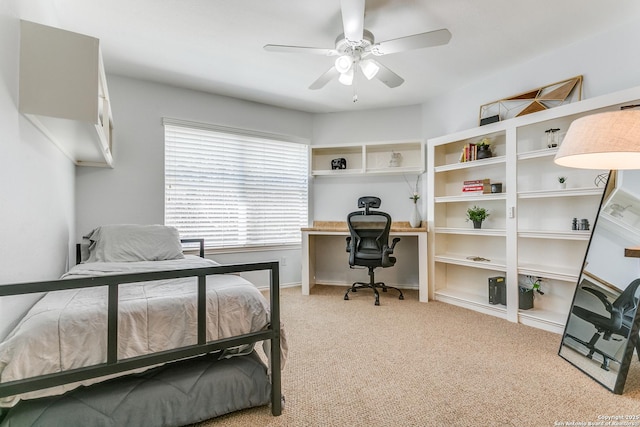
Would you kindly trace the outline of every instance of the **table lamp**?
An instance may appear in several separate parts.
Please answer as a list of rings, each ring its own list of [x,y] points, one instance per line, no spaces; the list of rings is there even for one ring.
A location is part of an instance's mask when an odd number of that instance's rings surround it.
[[[635,169],[640,169],[640,110],[623,110],[594,114],[577,119],[572,122],[559,148],[554,160],[555,163],[562,166],[586,169],[606,169],[610,170]]]

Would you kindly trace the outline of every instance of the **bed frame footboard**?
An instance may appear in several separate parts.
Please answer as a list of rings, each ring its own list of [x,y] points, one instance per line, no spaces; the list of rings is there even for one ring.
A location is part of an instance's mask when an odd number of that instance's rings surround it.
[[[224,265],[202,268],[114,275],[88,278],[82,278],[12,284],[0,286],[0,297],[72,289],[108,286],[107,358],[105,363],[0,384],[0,397],[5,397],[60,385],[127,371],[205,354],[231,347],[267,340],[271,341],[270,350],[271,378],[271,410],[274,417],[282,413],[281,372],[281,346],[279,284],[279,262],[262,262],[248,264]],[[118,291],[121,284],[177,278],[194,277],[198,277],[197,304],[197,344],[193,345],[121,360],[117,359],[118,337],[117,331]],[[210,275],[235,273],[268,270],[270,275],[270,315],[271,321],[267,329],[211,342],[206,342],[206,277]]]

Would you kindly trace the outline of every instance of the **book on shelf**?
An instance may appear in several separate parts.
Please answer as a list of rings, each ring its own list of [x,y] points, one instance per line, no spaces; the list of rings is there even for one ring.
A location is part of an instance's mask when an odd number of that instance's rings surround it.
[[[477,180],[466,180],[463,182],[462,193],[477,193],[486,194],[491,193],[491,188],[490,179],[481,179]]]
[[[477,159],[477,145],[473,143],[467,143],[469,144],[465,144],[465,145],[461,151],[459,162],[466,162],[473,161]]]
[[[491,186],[489,185],[483,185],[485,186],[471,187],[463,187],[462,191],[467,194],[472,193],[483,194],[487,194],[491,193]]]
[[[480,179],[476,180],[467,180],[463,181],[463,184],[464,186],[471,185],[490,184],[490,179]]]

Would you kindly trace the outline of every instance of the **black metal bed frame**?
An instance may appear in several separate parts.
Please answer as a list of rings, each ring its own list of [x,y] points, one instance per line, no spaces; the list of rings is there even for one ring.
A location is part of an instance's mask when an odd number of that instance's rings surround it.
[[[79,278],[0,285],[0,297],[61,290],[108,286],[107,359],[105,363],[3,383],[0,383],[0,397],[4,397],[117,373],[205,354],[231,347],[267,340],[271,341],[270,352],[271,374],[271,410],[274,417],[282,413],[281,374],[281,347],[279,284],[279,262],[261,262],[246,264],[223,265],[210,267],[113,275],[87,278]],[[118,291],[121,284],[187,277],[198,277],[197,296],[197,344],[120,360],[117,356],[118,340]],[[206,277],[210,275],[235,273],[270,270],[270,325],[264,330],[210,342],[206,342]],[[184,239],[183,242],[198,242],[202,239]],[[203,243],[201,241],[200,256],[204,257]]]

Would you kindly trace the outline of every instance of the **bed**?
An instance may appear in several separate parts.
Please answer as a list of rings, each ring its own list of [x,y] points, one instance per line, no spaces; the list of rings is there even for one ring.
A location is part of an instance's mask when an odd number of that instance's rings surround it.
[[[72,268],[60,280],[0,285],[0,297],[40,292],[44,294],[0,345],[0,426],[113,425],[177,426],[193,423],[241,409],[269,404],[274,416],[282,412],[281,373],[286,357],[286,341],[280,324],[278,262],[221,265],[203,257],[203,240],[190,239],[200,244],[200,256],[184,255],[176,228],[160,226],[114,225],[99,227],[89,233],[77,253],[82,262]],[[240,272],[268,270],[270,281],[269,302],[252,283],[241,277]],[[268,360],[266,364],[256,354],[255,344],[261,342]]]

